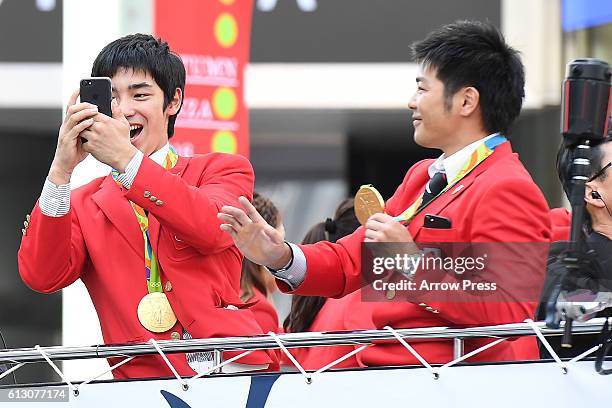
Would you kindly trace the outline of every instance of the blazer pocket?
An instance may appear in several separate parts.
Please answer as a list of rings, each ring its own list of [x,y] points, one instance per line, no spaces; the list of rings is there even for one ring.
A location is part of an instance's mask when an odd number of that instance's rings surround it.
[[[422,227],[417,234],[415,238],[418,239],[418,243],[427,243],[450,242],[456,242],[457,236],[457,231],[453,228],[444,229],[440,228],[428,228]]]
[[[173,235],[172,237],[172,241],[176,250],[181,250],[186,248],[189,247],[189,244],[188,244],[181,239],[176,235]]]
[[[172,243],[169,247],[168,256],[171,259],[178,261],[182,261],[193,257],[198,255],[199,253],[196,249],[175,235],[170,235],[170,239]]]
[[[215,295],[215,307],[225,309],[232,310],[247,309],[256,304],[258,300],[243,302],[237,296],[235,299],[231,299],[231,297],[224,296],[217,293]]]

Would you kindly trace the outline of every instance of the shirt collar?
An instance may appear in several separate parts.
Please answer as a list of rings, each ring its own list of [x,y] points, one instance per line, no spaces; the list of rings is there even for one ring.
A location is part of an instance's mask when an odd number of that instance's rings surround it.
[[[438,172],[445,172],[447,181],[450,182],[455,178],[472,153],[477,149],[479,145],[485,142],[499,133],[495,133],[475,141],[464,147],[462,149],[447,157],[443,154],[436,159],[428,168],[428,173],[430,178]]]
[[[166,143],[163,147],[158,150],[150,155],[149,158],[161,166],[163,166],[164,161],[168,153],[170,147],[169,143]]]

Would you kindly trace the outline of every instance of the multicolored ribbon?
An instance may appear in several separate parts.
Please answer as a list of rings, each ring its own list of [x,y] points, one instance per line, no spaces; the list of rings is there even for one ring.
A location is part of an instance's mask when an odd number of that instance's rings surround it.
[[[496,134],[479,145],[470,156],[468,160],[463,165],[453,180],[449,182],[447,186],[434,198],[421,208],[419,208],[423,199],[423,194],[403,212],[398,216],[394,220],[408,224],[414,217],[417,214],[425,208],[439,196],[454,186],[458,182],[467,175],[482,162],[493,153],[498,146],[507,141],[505,137],[499,134]]]
[[[144,255],[145,271],[148,291],[149,293],[162,292],[161,278],[159,272],[159,265],[155,254],[150,243],[148,218],[147,214],[142,207],[130,201],[132,207],[143,235],[144,243]],[[178,154],[171,145],[164,161],[163,167],[168,170],[174,167],[178,161]],[[113,178],[117,184],[121,184],[117,178],[119,174],[118,170],[113,169],[111,173]]]

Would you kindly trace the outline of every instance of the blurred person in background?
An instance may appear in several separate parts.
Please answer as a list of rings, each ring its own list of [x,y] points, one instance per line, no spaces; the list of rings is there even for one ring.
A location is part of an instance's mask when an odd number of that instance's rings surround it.
[[[403,181],[385,207],[385,212],[372,215],[362,228],[336,243],[322,242],[310,245],[296,245],[286,242],[257,213],[246,199],[240,198],[241,208],[223,207],[219,215],[224,223],[221,228],[229,234],[246,257],[271,269],[283,291],[295,294],[341,298],[362,286],[361,265],[362,243],[403,243],[419,256],[418,242],[501,243],[527,243],[532,250],[538,252],[550,242],[551,230],[547,204],[544,196],[518,158],[506,136],[510,127],[520,112],[524,95],[524,69],[518,52],[509,46],[497,28],[488,23],[461,21],[441,27],[413,45],[414,60],[420,65],[416,91],[409,103],[415,130],[414,137],[418,145],[443,151],[439,159],[419,161],[409,169]],[[413,328],[439,326],[477,326],[521,322],[527,318],[533,318],[538,299],[518,300],[522,293],[496,292],[497,302],[484,297],[462,301],[449,301],[431,298],[409,302],[380,302],[373,306],[372,320],[376,327]],[[482,276],[490,282],[518,281],[521,292],[541,285],[544,280],[545,251],[532,257],[515,250],[512,258],[515,274],[507,277],[505,268],[487,268]],[[539,354],[535,340],[524,338],[511,342],[504,342],[477,354],[467,361],[492,361],[537,358]],[[374,345],[360,353],[359,357],[364,366],[420,364],[400,343]],[[414,342],[413,347],[430,363],[446,363],[454,359],[452,341]],[[488,344],[492,340],[481,339],[464,342],[466,353]],[[425,215],[433,215],[446,222],[435,227],[425,226]],[[406,223],[394,220],[400,214]],[[452,269],[447,277],[455,279]],[[471,298],[472,294],[463,292],[463,296]]]
[[[339,299],[328,299],[324,297],[293,295],[290,313],[285,320],[283,325],[286,332],[318,332],[373,328],[371,323],[352,323],[362,317],[369,318],[369,314],[360,313],[361,306],[361,294],[359,290]],[[322,241],[334,242],[355,231],[359,226],[354,209],[354,200],[350,198],[342,201],[336,210],[334,217],[314,225],[305,235],[302,244],[311,244]],[[296,348],[289,349],[291,353],[306,370],[316,370],[354,350],[354,346],[326,346],[324,347]],[[333,368],[346,368],[359,366],[354,355],[338,364]],[[282,364],[291,365],[291,360],[283,359]]]
[[[245,303],[254,303],[251,308],[257,321],[264,333],[273,332],[279,332],[279,319],[275,308],[271,302],[270,297],[277,289],[274,277],[261,266],[254,263],[247,259],[243,260],[241,279],[241,300]],[[274,203],[268,198],[254,191],[253,196],[253,205],[266,221],[268,224],[273,226],[284,236],[285,233],[281,215]]]
[[[24,282],[38,292],[51,293],[66,287],[78,279],[84,282],[98,315],[105,344],[144,343],[151,339],[162,340],[254,335],[262,332],[252,313],[239,299],[241,256],[230,238],[220,231],[216,214],[221,206],[237,202],[238,196],[252,196],[254,177],[250,163],[242,156],[217,153],[180,158],[168,141],[173,134],[175,119],[181,108],[185,83],[185,68],[180,58],[171,51],[167,43],[148,35],[134,34],[113,41],[100,52],[93,64],[91,76],[110,77],[112,82],[112,117],[99,113],[95,105],[77,102],[78,90],[71,96],[64,121],[59,130],[57,149],[39,199],[26,221],[18,257],[19,272]],[[159,354],[138,357],[112,371],[116,378],[164,377],[174,375]],[[115,170],[71,192],[70,182],[73,169],[89,154]],[[191,376],[213,365],[212,353],[168,354],[169,360],[180,375]],[[230,371],[261,369],[277,364],[274,352],[257,351],[229,367]],[[119,360],[109,359],[112,367]]]

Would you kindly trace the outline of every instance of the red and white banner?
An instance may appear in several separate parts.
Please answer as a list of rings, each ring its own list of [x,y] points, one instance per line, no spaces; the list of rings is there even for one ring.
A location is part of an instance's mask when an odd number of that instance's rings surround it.
[[[172,50],[180,55],[186,67],[186,85],[184,103],[176,122],[176,128],[172,143],[181,155],[191,156],[195,153],[220,152],[237,153],[249,157],[248,113],[244,100],[243,73],[249,58],[249,49],[253,0],[155,0],[154,29],[156,35],[168,42]]]

